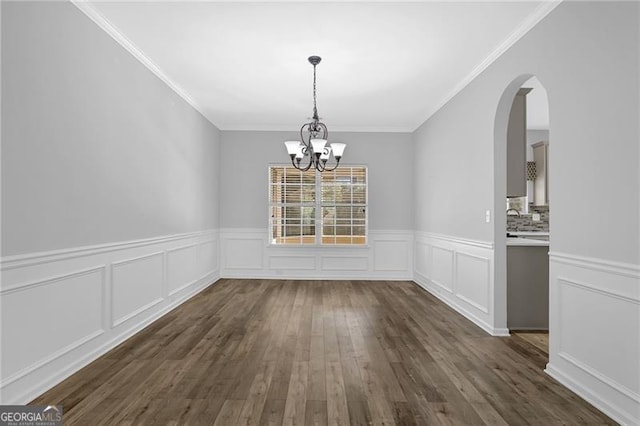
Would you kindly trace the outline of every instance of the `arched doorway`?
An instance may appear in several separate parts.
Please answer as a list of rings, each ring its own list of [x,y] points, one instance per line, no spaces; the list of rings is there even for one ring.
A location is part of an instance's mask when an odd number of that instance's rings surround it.
[[[548,328],[549,291],[548,254],[549,248],[545,239],[549,240],[549,196],[547,171],[548,167],[549,129],[549,106],[546,89],[533,74],[523,74],[512,81],[504,91],[499,101],[494,124],[494,294],[494,328],[508,334],[510,329],[529,330]],[[522,182],[523,197],[507,198],[508,193],[513,196],[513,157],[508,158],[508,138],[513,147],[513,128],[509,131],[509,121],[513,108],[525,102],[526,117],[525,134],[522,155],[527,159],[520,165],[525,175],[529,166],[529,180]],[[515,308],[517,300],[525,298],[527,302]],[[514,279],[514,270],[525,278]],[[531,267],[532,271],[518,269]],[[507,238],[507,232],[514,238]],[[509,211],[514,216],[507,216]]]

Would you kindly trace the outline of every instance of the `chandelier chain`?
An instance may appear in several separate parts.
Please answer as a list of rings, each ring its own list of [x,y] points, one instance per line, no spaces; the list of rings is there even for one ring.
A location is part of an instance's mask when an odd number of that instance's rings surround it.
[[[313,65],[313,98],[314,102],[313,119],[318,120],[317,106],[316,99],[316,65]]]

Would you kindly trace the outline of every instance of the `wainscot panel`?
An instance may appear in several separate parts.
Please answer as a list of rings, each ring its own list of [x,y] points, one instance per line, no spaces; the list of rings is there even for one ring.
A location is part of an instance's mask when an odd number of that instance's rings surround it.
[[[221,276],[232,278],[276,278],[299,279],[356,279],[379,280],[389,279],[410,280],[413,276],[413,231],[369,230],[368,245],[362,246],[292,246],[269,244],[267,229],[223,229],[220,234],[222,251],[221,255],[222,265]]]
[[[456,254],[456,296],[486,314],[489,314],[489,304],[491,299],[490,290],[491,286],[490,279],[491,279],[490,262],[489,258],[482,256],[478,256],[458,251]]]
[[[245,270],[262,270],[264,265],[263,252],[265,245],[265,241],[264,236],[256,232],[249,232],[237,234],[230,236],[228,232],[224,231],[221,234],[222,259],[223,271],[232,270],[244,271]]]
[[[344,256],[321,256],[322,261],[321,263],[323,271],[358,271],[367,272],[369,268],[369,259],[365,256],[346,255]]]
[[[199,276],[202,276],[206,274],[210,271],[217,271],[219,267],[219,249],[218,238],[206,240],[197,246],[198,248],[198,260]]]
[[[640,424],[640,265],[623,264],[604,260],[550,252],[550,359],[546,372],[621,424]]]
[[[431,276],[430,260],[431,258],[431,246],[423,241],[416,238],[414,245],[414,251],[415,273],[419,274],[424,277]]]
[[[2,365],[0,381],[0,404],[25,404],[131,336],[192,296],[219,279],[217,255],[218,251],[218,231],[211,230],[162,237],[6,257],[0,260],[1,285],[0,289]]]
[[[401,240],[397,240],[389,238],[384,238],[380,237],[373,242],[374,246],[374,263],[373,265],[376,271],[404,271],[408,270],[410,263],[410,255],[411,247],[405,239]]]
[[[451,294],[453,291],[454,265],[454,250],[435,245],[431,245],[431,252],[430,269],[432,272],[431,281]]]
[[[269,255],[269,269],[278,270],[308,270],[312,271],[316,269],[316,260],[315,256],[295,255],[290,254],[288,255]]]
[[[198,245],[192,244],[185,246],[176,248],[167,251],[167,280],[168,294],[172,295],[180,291],[194,282],[202,274],[198,267]]]
[[[164,282],[164,252],[158,252],[118,262],[112,263],[111,267],[112,319],[112,326],[114,327],[128,320],[162,302],[162,290]]]
[[[415,232],[415,263],[414,281],[489,333],[497,336],[508,335],[508,331],[501,329],[494,328],[494,314],[491,300],[493,293],[493,243],[478,241],[430,233]]]
[[[105,267],[97,267],[81,271],[74,271],[66,275],[32,283],[25,283],[24,286],[3,292],[2,297],[2,365],[3,382],[14,382],[32,366],[46,364],[62,353],[67,352],[104,333],[103,324],[104,313],[102,299],[105,281]]]

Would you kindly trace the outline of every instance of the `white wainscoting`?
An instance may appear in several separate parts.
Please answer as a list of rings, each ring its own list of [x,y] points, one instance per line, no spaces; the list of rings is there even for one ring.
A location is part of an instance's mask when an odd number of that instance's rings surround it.
[[[640,424],[640,265],[625,264],[603,260],[550,252],[550,359],[546,372],[618,422],[630,425]]]
[[[157,252],[117,262],[111,263],[111,287],[112,327],[115,327],[135,317],[163,301],[164,271],[164,252]]]
[[[219,278],[218,257],[218,231],[212,230],[163,237],[7,257],[0,259],[1,281],[0,285],[1,351],[0,404],[25,404],[140,330]]]
[[[493,297],[494,281],[493,243],[471,240],[424,232],[416,232],[414,242],[414,281],[489,333],[498,336],[508,335],[508,330],[495,328],[494,323]]]
[[[222,229],[220,233],[221,255],[221,277],[237,278],[336,279],[395,280],[411,280],[413,276],[413,231],[405,231],[369,230],[369,243],[365,247],[297,246],[281,246],[269,245],[267,229]]]

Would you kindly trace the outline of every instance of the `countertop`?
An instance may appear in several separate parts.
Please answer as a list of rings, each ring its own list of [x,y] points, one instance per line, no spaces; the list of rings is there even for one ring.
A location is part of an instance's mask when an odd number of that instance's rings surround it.
[[[507,234],[507,246],[549,246],[549,232],[527,231],[508,231]]]
[[[549,247],[549,241],[545,240],[529,238],[519,237],[508,237],[506,244],[508,246],[544,246]]]
[[[548,239],[549,235],[550,235],[548,231],[507,231],[507,234],[510,235],[524,237],[530,236],[533,237],[547,237]]]

